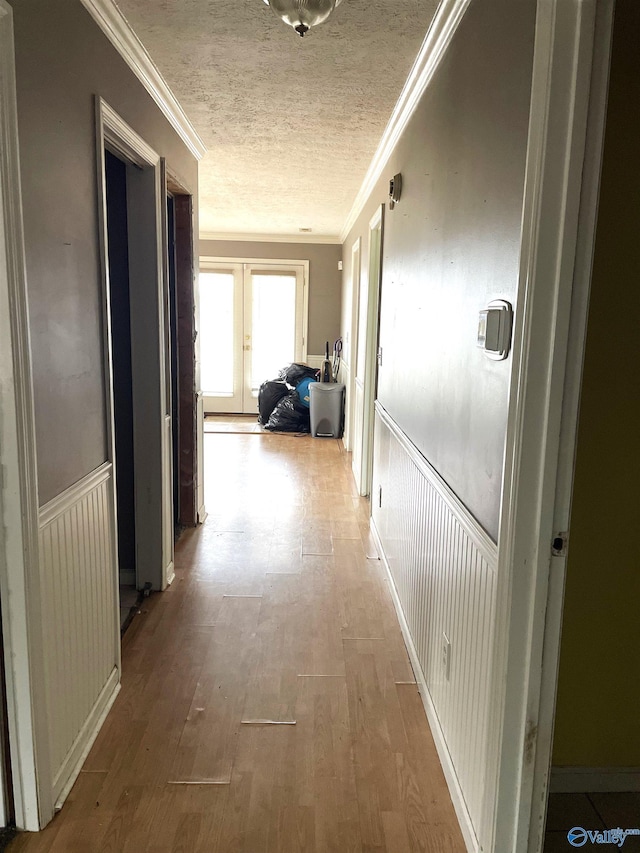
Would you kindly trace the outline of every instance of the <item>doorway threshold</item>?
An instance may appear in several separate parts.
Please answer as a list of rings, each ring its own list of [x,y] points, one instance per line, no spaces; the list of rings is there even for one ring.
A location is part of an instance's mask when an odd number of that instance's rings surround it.
[[[204,419],[204,433],[252,434],[261,434],[265,433],[264,427],[257,422],[257,416],[254,414],[247,415],[239,414],[207,414]]]

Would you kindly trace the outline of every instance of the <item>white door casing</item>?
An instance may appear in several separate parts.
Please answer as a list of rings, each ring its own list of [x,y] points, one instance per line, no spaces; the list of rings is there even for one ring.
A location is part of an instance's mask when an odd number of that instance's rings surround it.
[[[167,329],[166,312],[168,285],[164,272],[166,221],[165,186],[160,156],[138,136],[103,99],[96,97],[97,147],[100,207],[105,355],[105,374],[108,379],[107,412],[109,460],[115,463],[115,440],[107,227],[104,170],[105,146],[125,163],[127,170],[128,235],[130,288],[132,380],[134,408],[134,449],[136,525],[136,584],[141,589],[148,581],[155,590],[164,590],[173,578],[173,533],[171,443],[171,410],[167,398]],[[117,518],[115,500],[117,485],[114,474],[114,518]],[[117,554],[117,529],[114,524],[113,543]]]
[[[599,171],[609,46],[612,2],[567,3],[562,0],[539,0],[537,18],[519,286],[513,338],[513,357],[498,554],[496,613],[493,642],[493,671],[484,823],[492,839],[488,850],[542,851],[558,659],[565,559],[552,557],[553,531],[568,530],[577,416]],[[598,33],[596,78],[592,78],[596,32]],[[596,31],[598,5],[602,23]]]
[[[4,0],[0,0],[0,461],[2,471],[0,494],[0,587],[10,755],[16,826],[34,832],[53,817],[53,799],[50,785],[46,692],[44,686],[44,667],[39,563],[36,449],[21,195],[17,125],[12,9]]]
[[[373,464],[374,408],[376,390],[378,365],[379,313],[380,301],[382,232],[384,204],[376,211],[369,224],[369,260],[366,287],[361,290],[358,317],[358,346],[355,364],[355,409],[353,443],[352,469],[360,495],[366,496],[370,495]]]
[[[346,387],[345,422],[343,443],[347,451],[352,451],[354,446],[355,424],[355,380],[358,345],[358,328],[361,266],[360,257],[361,240],[358,236],[351,249],[351,272],[347,296],[348,304],[347,333],[349,340],[345,342],[346,355],[345,353],[347,381]]]

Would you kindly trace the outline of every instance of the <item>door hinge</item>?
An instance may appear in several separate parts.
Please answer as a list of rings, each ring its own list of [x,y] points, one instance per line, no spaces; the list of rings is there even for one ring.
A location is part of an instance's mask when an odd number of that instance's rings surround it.
[[[568,544],[568,531],[561,531],[554,534],[551,545],[551,551],[553,556],[566,556]]]
[[[377,362],[380,367],[382,364],[382,357],[383,351],[381,346],[379,346],[377,352]]]

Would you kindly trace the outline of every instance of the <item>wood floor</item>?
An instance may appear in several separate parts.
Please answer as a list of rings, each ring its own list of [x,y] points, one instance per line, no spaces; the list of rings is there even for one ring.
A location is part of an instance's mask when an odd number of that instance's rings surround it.
[[[176,580],[167,592],[148,598],[124,638],[122,689],[62,811],[42,833],[20,835],[9,847],[11,853],[288,853],[406,853],[464,853],[465,848],[423,710],[382,569],[368,534],[368,502],[357,497],[340,441],[303,436],[218,434],[205,436],[208,519],[203,527],[183,534],[176,551]]]

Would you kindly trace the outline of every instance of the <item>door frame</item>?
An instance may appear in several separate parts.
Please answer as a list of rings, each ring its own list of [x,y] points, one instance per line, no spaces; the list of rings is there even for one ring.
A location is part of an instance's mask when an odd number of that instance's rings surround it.
[[[606,98],[612,0],[603,4],[538,0],[523,218],[521,261],[513,337],[513,353],[498,551],[496,614],[493,641],[493,660],[486,774],[487,782],[483,821],[488,850],[517,850],[539,853],[543,844],[559,651],[566,548],[556,555],[551,548],[556,536],[569,530],[575,443],[596,214]]]
[[[36,831],[53,817],[52,791],[45,783],[50,777],[46,697],[44,690],[44,673],[38,535],[38,501],[35,427],[20,175],[12,7],[0,0],[0,248],[0,411],[0,462],[3,472],[0,496],[0,520],[6,535],[0,547],[0,590],[10,756],[15,822],[20,829]]]
[[[215,270],[217,266],[240,267],[244,282],[244,275],[248,267],[257,266],[267,266],[302,267],[303,271],[302,324],[302,350],[301,361],[306,363],[308,356],[309,289],[310,260],[297,259],[245,258],[233,257],[201,256],[199,260],[199,271]],[[245,384],[244,363],[242,369],[242,375],[243,389]],[[242,310],[245,311],[244,300],[244,286],[243,284],[242,301]],[[202,330],[201,317],[198,321],[198,328]],[[200,390],[200,397],[205,398],[204,390]]]
[[[347,326],[349,338],[348,347],[348,361],[346,365],[348,372],[346,387],[345,424],[343,444],[346,451],[351,452],[353,448],[353,436],[355,424],[355,379],[357,355],[359,302],[361,271],[361,239],[358,235],[351,248],[350,287],[349,301],[350,305],[350,312]]]
[[[369,222],[368,233],[369,259],[367,273],[367,310],[365,340],[363,398],[363,409],[361,447],[360,474],[357,484],[361,496],[369,496],[371,489],[373,466],[373,451],[375,412],[374,406],[377,392],[379,331],[380,323],[380,298],[381,294],[383,237],[385,205],[381,204]],[[357,375],[357,352],[354,369]]]
[[[136,215],[129,217],[129,281],[138,283],[130,287],[132,368],[134,419],[134,481],[136,528],[136,586],[141,589],[148,582],[154,590],[164,590],[173,581],[173,512],[166,502],[172,502],[170,408],[167,398],[167,330],[166,313],[168,285],[165,275],[166,177],[160,156],[100,97],[96,97],[96,132],[101,265],[103,297],[104,358],[106,385],[108,459],[113,465],[112,498],[113,512],[112,545],[117,555],[116,457],[113,390],[112,348],[104,151],[106,147],[127,165],[127,190],[128,206],[135,207]]]
[[[196,378],[197,351],[199,344],[196,332],[196,316],[194,228],[193,194],[165,164],[166,180],[166,195],[171,195],[174,205],[174,244],[176,307],[177,366],[179,466],[174,472],[179,493],[179,522],[181,526],[192,527],[197,525],[199,477],[198,464],[202,449],[198,441]]]

